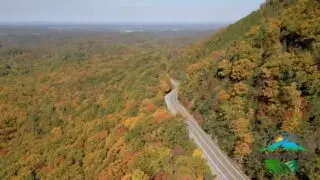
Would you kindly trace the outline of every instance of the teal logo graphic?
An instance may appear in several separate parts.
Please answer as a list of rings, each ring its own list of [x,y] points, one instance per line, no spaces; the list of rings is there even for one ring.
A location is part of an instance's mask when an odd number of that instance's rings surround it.
[[[296,135],[288,133],[289,132],[284,132],[277,135],[269,142],[265,148],[260,149],[260,152],[265,153],[266,157],[264,161],[264,163],[266,167],[271,173],[280,175],[291,174],[296,173],[299,167],[299,155],[297,155],[297,153],[306,152],[307,150],[306,148],[299,144],[297,142],[298,139]]]

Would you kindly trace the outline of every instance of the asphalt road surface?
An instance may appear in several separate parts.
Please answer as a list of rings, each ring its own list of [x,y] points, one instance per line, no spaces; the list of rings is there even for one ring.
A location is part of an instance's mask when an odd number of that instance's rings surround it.
[[[178,100],[178,90],[179,82],[175,80],[171,79],[171,82],[174,88],[173,87],[172,91],[165,96],[165,101],[170,112],[174,114],[179,114],[186,119],[186,124],[187,122],[190,137],[191,137],[202,151],[204,156],[208,163],[213,174],[217,176],[218,179],[225,180],[245,180],[249,179],[231,160],[219,147],[216,143],[213,142],[210,136],[206,134],[198,124],[193,116],[182,106]]]

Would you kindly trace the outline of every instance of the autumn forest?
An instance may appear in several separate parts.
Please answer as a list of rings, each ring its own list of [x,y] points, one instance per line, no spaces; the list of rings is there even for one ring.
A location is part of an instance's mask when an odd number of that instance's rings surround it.
[[[25,179],[29,180],[48,179],[154,180],[215,180],[201,151],[190,138],[184,119],[178,115],[174,116],[167,111],[163,96],[171,90],[170,77],[181,81],[179,99],[188,109],[205,131],[251,179],[320,179],[320,0],[267,0],[259,9],[233,24],[208,31],[160,32],[100,32],[76,30],[75,31],[47,29],[42,27],[30,27],[0,26],[0,179]],[[269,137],[281,131],[291,132],[300,137],[301,142],[308,150],[308,157],[300,160],[299,172],[287,176],[275,175],[267,171],[259,155],[258,149],[264,146]]]

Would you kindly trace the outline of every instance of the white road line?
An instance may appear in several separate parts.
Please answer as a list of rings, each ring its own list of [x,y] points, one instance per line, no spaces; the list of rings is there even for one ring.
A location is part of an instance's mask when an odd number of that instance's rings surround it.
[[[167,96],[169,101],[171,101],[170,104],[171,106],[172,104],[176,112],[179,112],[179,109],[183,111],[184,112],[180,115],[186,114],[186,118],[190,124],[190,128],[191,127],[197,132],[195,132],[204,142],[209,148],[212,153],[226,170],[226,171],[230,173],[232,177],[233,177],[236,179],[230,171],[226,167],[220,160],[217,156],[216,154],[211,147],[212,145],[214,148],[226,162],[234,171],[235,172],[242,178],[244,179],[248,179],[247,177],[243,177],[245,176],[241,173],[240,173],[238,169],[233,166],[235,165],[232,164],[230,159],[226,157],[224,153],[222,153],[221,149],[217,148],[211,141],[209,138],[210,137],[205,136],[205,138],[202,137],[202,134],[206,135],[204,131],[201,128],[195,121],[195,120],[182,105],[178,102],[177,95],[173,94],[174,93],[178,94],[178,92],[176,88],[174,89],[173,89],[171,93]],[[171,99],[174,99],[172,102]],[[194,126],[196,126],[196,127],[192,127]],[[199,129],[200,133],[198,131]],[[209,144],[207,142],[208,140]],[[220,169],[219,170],[221,173]]]
[[[217,176],[219,176],[223,179],[228,180],[225,176],[221,171],[214,161],[211,159],[209,154],[204,150],[202,151],[206,154],[204,155],[208,158],[206,158],[209,162],[209,163],[215,167],[215,170],[219,171],[219,175]],[[197,139],[198,138],[193,137],[193,139],[197,142],[199,143],[196,143],[204,149]],[[192,132],[189,133],[193,134]],[[195,136],[193,135],[192,135],[190,136]],[[221,176],[222,174],[223,178]]]
[[[229,163],[229,167],[230,165],[231,167],[236,173],[242,177],[242,178],[246,179],[248,178],[243,177],[242,173],[240,173],[238,169],[236,169],[232,163],[231,163],[229,159],[226,159],[225,154],[224,156],[224,152],[223,154],[220,149],[218,149],[213,143],[211,147],[210,145],[210,151],[212,146],[217,150],[215,151],[218,151],[223,158],[228,165]],[[206,136],[205,135],[205,139],[209,142],[211,143],[211,140]],[[202,130],[199,131],[203,131],[199,126],[198,124],[194,125],[199,127],[198,128]],[[196,123],[197,122],[192,121],[192,123]],[[206,132],[201,132],[204,133]]]
[[[211,147],[201,135],[199,135],[199,134],[196,129],[195,131],[198,135],[200,139],[202,139],[204,144],[206,144],[208,148],[220,163],[224,168],[225,170],[226,168],[227,173],[228,171],[230,175],[236,180],[238,180],[233,174],[224,164],[222,160],[218,157],[216,152],[213,151]],[[242,179],[242,176],[241,177]]]
[[[218,162],[219,160],[219,164],[221,164],[227,172],[229,172],[230,175],[236,180],[238,180],[229,170],[224,164],[221,160],[216,154],[216,152],[214,152],[210,146],[206,141],[206,140],[202,138],[201,134],[198,133],[197,129],[196,129],[191,125],[189,127],[193,128],[195,132],[193,133],[196,133],[198,136],[208,148],[216,159],[217,159]],[[188,123],[192,124],[190,122],[187,118]],[[175,102],[176,104],[178,103],[176,102]]]
[[[244,178],[242,174],[238,172],[238,170],[234,168],[234,167],[230,162],[230,160],[226,159],[223,155],[223,153],[216,148],[214,144],[211,144],[211,147],[207,142],[207,141],[211,143],[210,138],[208,141],[208,137],[204,138],[200,135],[198,136],[203,139],[205,143],[206,143],[213,154],[215,154],[217,153],[212,150],[212,146],[216,149],[225,160],[225,164],[226,163],[230,166],[231,166],[232,169],[241,177],[245,179],[246,179],[248,178]],[[187,121],[191,123],[191,124],[195,124],[194,126],[196,126],[199,130],[201,132],[204,134],[203,130],[202,130],[197,123],[196,125],[193,119]],[[226,171],[230,172],[226,167],[223,162],[222,164],[219,157],[218,159],[219,161],[224,167],[228,170]],[[195,131],[198,133],[200,133],[197,130]],[[196,127],[191,126],[194,128]],[[176,101],[175,103],[177,103]]]
[[[202,142],[203,143],[200,142],[199,144],[202,148],[204,153],[205,152],[208,156],[210,158],[208,158],[211,162],[212,160],[208,152],[207,153],[207,148],[205,148],[203,144],[204,144],[210,148],[204,141],[204,143]],[[228,180],[229,180],[224,174],[224,172],[223,174],[221,170],[215,163],[215,166],[218,170],[220,172],[220,176],[221,175]],[[216,160],[217,159],[219,162],[219,164],[222,164],[220,160],[218,160],[219,158],[214,154],[216,153],[212,153]],[[231,174],[233,173],[228,173],[236,180],[238,179]],[[223,166],[225,170],[225,171],[229,172],[227,168],[224,166]],[[198,136],[200,138],[195,140],[199,142],[199,139],[201,139],[199,133]],[[191,133],[196,133],[196,134],[198,133],[194,132],[191,130]],[[193,130],[195,131],[197,130]]]

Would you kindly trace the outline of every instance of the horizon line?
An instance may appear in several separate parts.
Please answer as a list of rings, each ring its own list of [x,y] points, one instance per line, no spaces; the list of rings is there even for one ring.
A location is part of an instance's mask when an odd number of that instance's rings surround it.
[[[169,22],[171,21],[165,22],[143,22],[135,21],[137,22],[132,21],[124,22],[126,21],[112,22],[97,22],[75,21],[0,21],[0,25],[56,25],[54,24],[63,25],[112,25],[214,25],[229,24],[234,22],[226,21],[219,21],[211,22],[199,21],[195,22],[189,21],[191,22],[183,21],[175,21]]]

